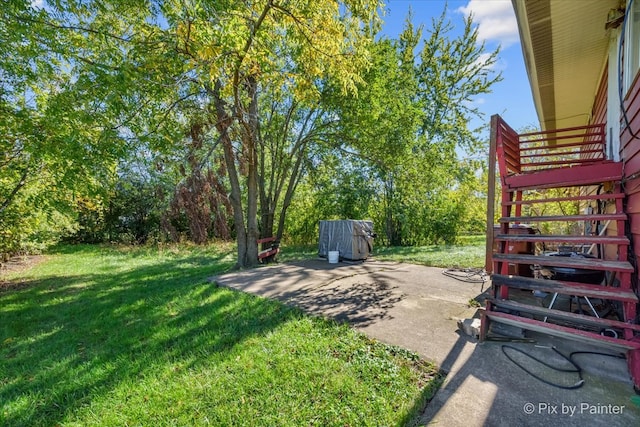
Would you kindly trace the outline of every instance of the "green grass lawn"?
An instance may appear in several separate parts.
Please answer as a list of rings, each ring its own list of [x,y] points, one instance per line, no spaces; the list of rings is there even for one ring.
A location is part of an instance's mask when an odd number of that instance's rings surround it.
[[[434,367],[407,351],[373,341],[347,326],[309,316],[280,303],[214,286],[205,279],[232,267],[234,254],[229,244],[205,247],[121,248],[102,246],[62,246],[48,255],[46,261],[24,271],[0,277],[0,307],[0,426],[64,425],[185,425],[319,425],[401,425],[412,422],[441,382]]]
[[[450,268],[456,267],[465,268],[483,268],[485,264],[485,235],[480,236],[464,236],[459,238],[460,243],[456,245],[435,245],[416,247],[374,247],[374,255],[376,259],[411,263],[437,267]]]
[[[433,245],[417,247],[386,247],[374,246],[373,257],[380,260],[414,263],[428,266],[448,268],[456,267],[465,268],[483,268],[485,263],[485,235],[479,236],[463,236],[459,238],[460,243],[456,245]],[[284,261],[313,257],[317,257],[318,250],[317,246],[291,247],[284,246],[279,259]]]

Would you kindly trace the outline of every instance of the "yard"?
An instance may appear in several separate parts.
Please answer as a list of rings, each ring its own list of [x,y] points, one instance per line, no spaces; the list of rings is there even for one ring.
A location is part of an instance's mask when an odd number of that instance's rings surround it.
[[[234,263],[232,246],[220,245],[204,247],[171,246],[156,247],[62,246],[49,253],[41,263],[21,271],[5,272],[0,281],[0,425],[402,425],[413,422],[440,384],[436,369],[408,351],[371,340],[346,325],[311,317],[280,303],[218,287],[205,279],[230,268]],[[451,247],[430,247],[414,253],[410,259],[429,264],[432,256],[440,257]],[[482,242],[471,242],[457,265],[474,266],[468,254],[482,250]],[[405,257],[401,249],[382,251],[381,257]],[[299,257],[300,253],[284,252],[284,259]]]
[[[483,268],[485,261],[485,235],[472,235],[470,236],[459,236],[457,245],[442,245],[387,247],[375,247],[374,254],[376,259],[386,261],[408,262],[422,265],[438,267],[454,267]],[[300,247],[284,248],[284,252],[279,256],[280,260],[285,261],[316,257],[319,248],[315,245]]]

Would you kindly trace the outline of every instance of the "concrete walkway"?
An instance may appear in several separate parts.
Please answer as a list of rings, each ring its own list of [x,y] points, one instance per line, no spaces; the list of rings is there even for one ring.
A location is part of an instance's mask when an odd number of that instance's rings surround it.
[[[420,421],[423,425],[464,426],[546,426],[555,424],[566,426],[627,426],[638,425],[640,409],[629,400],[634,392],[628,376],[625,360],[593,355],[579,355],[574,358],[584,369],[585,386],[576,390],[564,390],[542,383],[520,369],[503,354],[502,343],[488,342],[482,344],[458,331],[457,320],[477,316],[477,309],[468,307],[469,300],[481,294],[481,284],[472,284],[444,276],[441,269],[400,263],[378,262],[328,264],[327,260],[311,260],[297,263],[276,264],[254,269],[212,277],[219,285],[279,300],[299,307],[312,314],[329,317],[348,322],[368,336],[412,350],[426,359],[434,361],[447,376],[446,381],[426,409]],[[568,367],[551,349],[540,346],[556,346],[564,355],[577,350],[607,351],[549,337],[536,335],[537,344],[515,343],[510,345],[542,358],[550,363]],[[548,380],[571,385],[577,381],[577,375],[552,371],[509,349],[504,349],[514,358]]]

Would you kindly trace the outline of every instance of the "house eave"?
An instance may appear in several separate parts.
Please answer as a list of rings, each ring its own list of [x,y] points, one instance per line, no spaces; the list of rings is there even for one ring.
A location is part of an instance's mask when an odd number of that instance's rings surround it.
[[[610,29],[605,28],[609,11],[619,6],[618,0],[585,0],[578,2],[562,0],[540,0],[536,1],[512,0],[519,30],[522,49],[536,111],[542,130],[586,125],[590,121],[594,98],[607,60]]]

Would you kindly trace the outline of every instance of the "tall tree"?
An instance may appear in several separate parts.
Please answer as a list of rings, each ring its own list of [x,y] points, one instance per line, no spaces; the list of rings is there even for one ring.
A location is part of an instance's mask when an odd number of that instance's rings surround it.
[[[295,102],[310,102],[318,98],[319,82],[328,75],[338,81],[344,93],[355,92],[361,70],[368,65],[366,45],[372,36],[379,3],[375,1],[286,1],[264,0],[248,4],[238,1],[177,9],[167,14],[170,25],[175,26],[178,43],[183,54],[190,62],[196,65],[194,77],[204,88],[211,102],[212,120],[220,139],[231,189],[230,194],[238,246],[238,263],[240,267],[255,264],[257,260],[258,214],[260,162],[266,159],[258,154],[260,147],[260,92],[267,84],[285,88],[295,94]],[[263,201],[268,202],[268,196],[263,191]]]
[[[60,30],[59,26],[48,20],[49,13],[28,1],[8,0],[0,9],[0,226],[4,231],[0,237],[0,248],[19,249],[15,244],[7,243],[18,234],[24,234],[26,230],[38,230],[44,223],[52,236],[60,227],[56,224],[69,224],[73,215],[71,207],[80,196],[100,192],[102,183],[107,180],[122,146],[112,138],[108,117],[101,123],[95,120],[96,113],[105,111],[102,99],[94,96],[83,97],[82,83],[74,70],[74,62],[83,60],[91,62],[84,54],[83,38],[74,33]],[[31,232],[33,240],[39,238]]]
[[[182,143],[191,115],[202,115],[203,132],[211,143],[219,143],[225,164],[238,246],[238,267],[257,263],[260,143],[260,94],[267,84],[294,93],[296,103],[311,103],[318,98],[320,81],[329,75],[336,80],[344,93],[355,93],[360,73],[368,64],[367,44],[373,35],[381,2],[374,0],[347,0],[340,2],[328,0],[259,0],[251,2],[236,0],[221,2],[123,0],[82,1],[57,1],[37,10],[22,2],[12,0],[16,7],[3,19],[44,29],[48,35],[41,39],[37,31],[26,34],[43,52],[26,52],[25,58],[55,63],[56,47],[64,48],[65,62],[60,68],[73,77],[64,83],[73,91],[73,107],[65,110],[65,119],[100,119],[103,125],[87,140],[102,148],[105,140],[144,141],[156,149]]]
[[[372,49],[372,65],[363,76],[364,82],[359,89],[357,98],[337,95],[333,98],[336,113],[340,119],[334,147],[345,154],[365,159],[370,165],[369,180],[377,183],[376,210],[370,214],[384,231],[383,239],[392,245],[425,243],[429,241],[454,239],[460,218],[464,216],[464,202],[453,196],[456,190],[464,188],[463,182],[474,177],[467,173],[468,162],[459,160],[460,152],[471,153],[484,147],[476,129],[469,128],[469,121],[480,114],[473,104],[474,97],[487,92],[502,77],[492,70],[499,51],[485,52],[484,45],[477,43],[477,32],[470,18],[465,19],[462,35],[451,37],[452,26],[444,11],[432,24],[426,38],[422,38],[424,27],[414,28],[409,14],[399,40],[379,39]]]
[[[334,135],[338,119],[332,113],[321,93],[319,100],[312,105],[298,100],[293,94],[282,91],[265,90],[263,94],[262,101],[268,103],[269,108],[263,108],[262,112],[267,111],[261,123],[258,150],[260,161],[259,180],[261,221],[260,225],[263,237],[275,235],[280,240],[284,232],[286,215],[299,182],[303,178],[314,158],[318,161],[323,151],[322,147],[326,146]],[[325,86],[319,89],[325,92]]]

